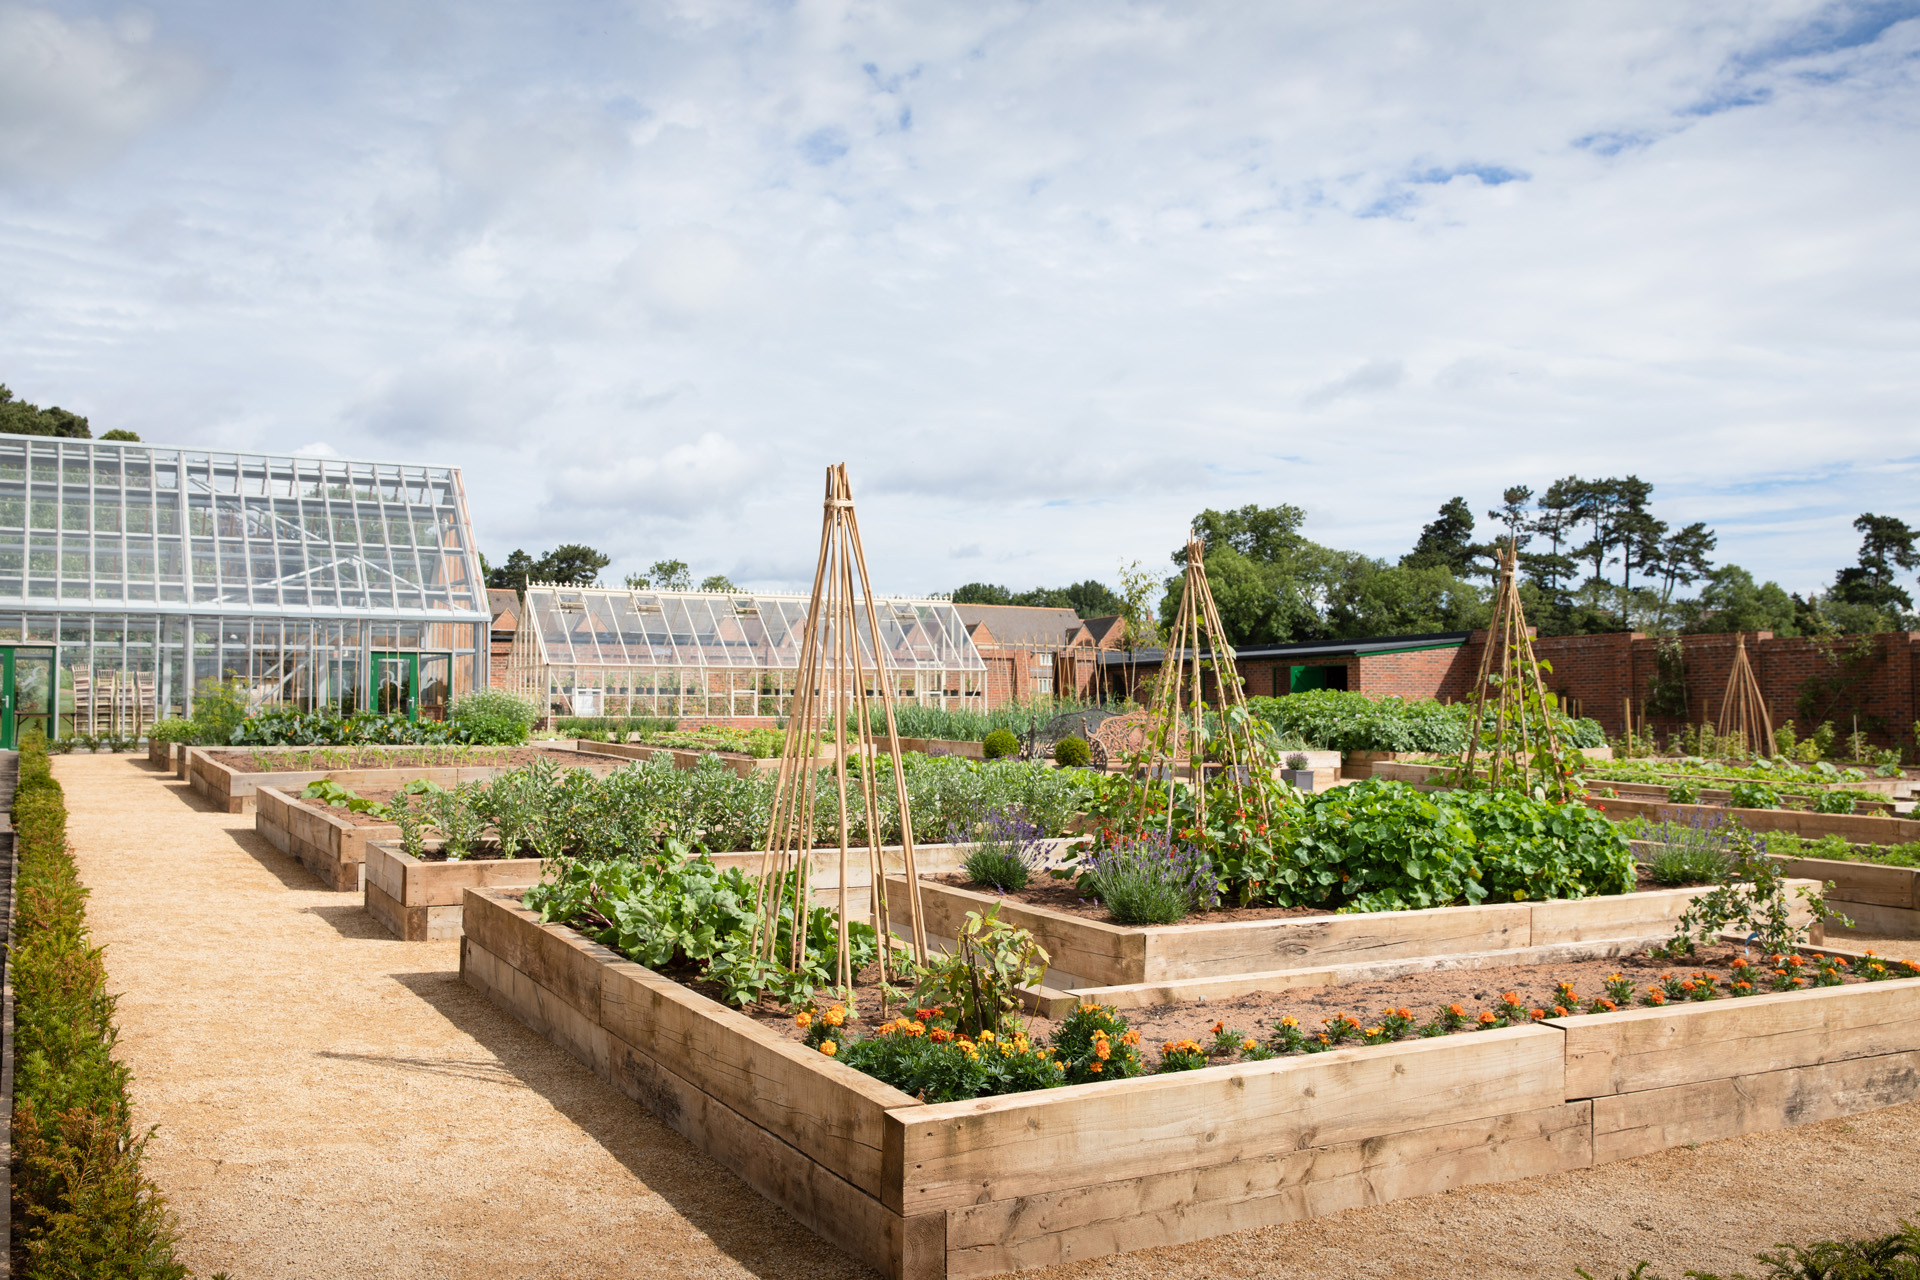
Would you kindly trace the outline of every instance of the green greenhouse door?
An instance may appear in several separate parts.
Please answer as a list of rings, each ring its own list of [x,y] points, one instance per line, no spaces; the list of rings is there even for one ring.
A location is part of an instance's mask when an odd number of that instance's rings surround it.
[[[52,707],[54,652],[51,648],[0,648],[0,749],[16,749],[21,735],[34,727],[49,732]]]
[[[376,653],[371,654],[371,689],[374,709],[382,714],[399,713],[416,722],[422,719],[443,721],[448,718],[450,699],[452,655],[429,653]]]

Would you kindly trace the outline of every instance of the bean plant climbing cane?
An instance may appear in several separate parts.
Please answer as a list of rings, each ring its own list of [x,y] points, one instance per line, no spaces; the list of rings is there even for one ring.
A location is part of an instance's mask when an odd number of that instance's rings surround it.
[[[845,464],[828,467],[817,567],[800,641],[799,667],[761,867],[755,951],[767,965],[799,970],[806,941],[818,772],[808,765],[816,744],[830,731],[834,756],[833,781],[838,800],[837,929],[834,983],[851,1005],[855,975],[848,935],[850,861],[849,784],[856,786],[865,817],[871,923],[879,938],[879,973],[883,1017],[887,1006],[892,921],[886,888],[887,871],[880,836],[879,774],[886,772],[895,789],[905,878],[910,952],[916,966],[927,962],[913,830],[895,716],[895,690],[887,659],[897,646],[883,636],[881,615],[867,570]],[[875,768],[882,748],[873,712],[875,705],[885,716],[884,747],[893,765],[889,772]],[[787,944],[781,956],[783,922]]]
[[[1235,649],[1229,644],[1206,576],[1204,543],[1197,537],[1188,537],[1185,572],[1175,623],[1167,635],[1162,678],[1155,688],[1149,709],[1147,743],[1136,765],[1149,775],[1164,769],[1167,786],[1166,835],[1172,835],[1179,758],[1184,750],[1192,776],[1196,826],[1205,829],[1207,797],[1204,775],[1210,740],[1217,742],[1235,809],[1247,808],[1246,782],[1272,771],[1264,728],[1257,725],[1249,710],[1237,670]],[[1209,729],[1204,683],[1207,670],[1213,671],[1218,699],[1217,734]],[[1266,785],[1251,786],[1264,824],[1271,821]],[[1142,787],[1137,825],[1144,826],[1151,787]]]
[[[1493,611],[1476,681],[1475,715],[1456,776],[1457,784],[1470,788],[1480,785],[1475,764],[1484,745],[1487,756],[1486,786],[1509,786],[1539,794],[1544,799],[1562,803],[1577,798],[1582,786],[1573,762],[1577,757],[1555,723],[1557,699],[1545,689],[1519,592],[1516,547],[1511,539],[1501,551]],[[1485,742],[1490,701],[1493,722],[1490,740]]]

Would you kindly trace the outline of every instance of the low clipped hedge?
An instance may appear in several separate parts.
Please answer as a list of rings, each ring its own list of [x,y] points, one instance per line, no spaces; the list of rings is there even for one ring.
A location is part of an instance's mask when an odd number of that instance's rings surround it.
[[[12,1274],[37,1280],[119,1276],[137,1280],[180,1280],[190,1273],[175,1259],[176,1225],[161,1195],[139,1166],[150,1133],[132,1130],[128,1068],[114,1058],[116,997],[108,994],[102,951],[90,945],[84,908],[86,895],[67,847],[65,795],[50,771],[46,738],[36,730],[22,739],[12,815],[15,832],[17,901],[11,960],[16,1009],[12,1166]]]
[[[1473,720],[1473,706],[1467,703],[1444,704],[1432,699],[1405,699],[1393,696],[1375,697],[1359,691],[1314,690],[1277,697],[1249,698],[1249,710],[1283,737],[1297,737],[1314,748],[1345,751],[1457,753],[1465,748]],[[1605,735],[1596,721],[1563,717],[1558,720],[1572,747],[1605,746]]]

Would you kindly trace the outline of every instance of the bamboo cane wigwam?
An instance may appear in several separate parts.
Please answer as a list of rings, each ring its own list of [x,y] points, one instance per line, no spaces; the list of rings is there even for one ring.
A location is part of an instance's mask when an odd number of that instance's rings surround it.
[[[1748,752],[1755,756],[1770,756],[1773,743],[1773,730],[1768,710],[1746,652],[1743,634],[1736,633],[1736,648],[1733,663],[1716,728],[1722,737],[1739,734]]]
[[[1459,770],[1460,784],[1472,786],[1489,702],[1494,706],[1493,736],[1488,751],[1488,785],[1531,789],[1537,779],[1552,799],[1563,802],[1574,797],[1575,781],[1563,761],[1562,747],[1552,713],[1554,699],[1545,689],[1518,588],[1517,549],[1511,539],[1501,553],[1493,611],[1476,681],[1475,713]]]
[[[1204,675],[1210,667],[1216,678],[1222,761],[1236,805],[1245,807],[1245,784],[1255,770],[1272,770],[1263,737],[1255,732],[1237,668],[1235,651],[1226,638],[1204,568],[1204,543],[1191,535],[1187,543],[1185,575],[1175,621],[1167,636],[1161,678],[1149,705],[1146,748],[1140,761],[1150,779],[1163,774],[1167,784],[1167,833],[1171,837],[1175,781],[1183,755],[1194,782],[1197,825],[1205,827],[1207,739]],[[1254,788],[1263,821],[1272,822],[1264,786]],[[1141,812],[1143,819],[1148,793],[1143,790]]]
[[[884,713],[884,751],[889,755],[899,817],[910,953],[915,964],[927,961],[913,829],[896,727],[894,690],[844,463],[828,467],[818,562],[802,636],[800,663],[761,866],[757,944],[762,956],[797,971],[804,953],[814,860],[813,837],[820,772],[812,763],[817,744],[831,743],[834,756],[833,781],[838,801],[836,986],[850,1002],[854,980],[848,938],[851,841],[848,816],[850,781],[866,818],[870,919],[878,936],[881,990],[887,986],[892,924],[887,896],[876,766],[883,742],[874,720],[875,705]],[[789,929],[783,955],[780,934],[784,924]]]

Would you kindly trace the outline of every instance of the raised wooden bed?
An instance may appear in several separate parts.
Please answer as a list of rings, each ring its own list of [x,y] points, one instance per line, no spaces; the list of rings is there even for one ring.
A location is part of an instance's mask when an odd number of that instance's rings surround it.
[[[1828,932],[1853,932],[1903,937],[1920,937],[1920,869],[1841,860],[1782,858],[1783,867],[1788,875],[1833,883],[1828,899],[1830,907],[1853,920],[1851,931],[1831,923]]]
[[[1045,986],[1065,990],[1253,973],[1404,958],[1505,951],[1556,943],[1671,934],[1674,922],[1703,888],[1666,889],[1580,899],[1488,904],[1396,912],[1374,912],[1157,926],[1125,926],[1086,919],[996,896],[923,880],[920,893],[929,933],[943,940],[953,939],[966,913],[998,907],[1000,918],[1032,932],[1052,958]],[[904,880],[893,880],[889,892],[904,892]],[[1802,907],[1797,922],[1808,922]]]
[[[444,861],[425,860],[408,855],[389,837],[366,844],[364,900],[365,910],[402,941],[451,940],[462,936],[464,893],[467,888],[522,888],[539,882],[545,863],[538,858]]]
[[[1273,1225],[1406,1197],[1569,1170],[1671,1147],[1893,1106],[1920,1097],[1920,978],[1629,1012],[930,1106],[842,1065],[559,926],[543,925],[500,890],[467,891],[463,979],[626,1093],[821,1237],[895,1278],[976,1277]]]
[[[310,770],[246,771],[234,769],[212,758],[210,752],[247,749],[191,747],[187,752],[187,777],[194,790],[228,813],[242,813],[253,807],[258,788],[265,786],[297,791],[314,781],[330,779],[350,789],[398,787],[418,778],[449,788],[460,782],[489,779],[519,766],[510,764],[443,766],[401,765],[389,768],[350,768]],[[618,767],[618,762],[597,754],[573,751],[571,744],[553,745],[531,744],[541,749],[564,752],[576,758],[568,761],[569,767],[585,767],[605,774]],[[398,746],[389,748],[370,747],[359,750],[402,752],[434,749]],[[290,753],[306,748],[286,748]],[[517,748],[498,748],[504,753]]]
[[[255,830],[282,852],[296,859],[329,888],[344,893],[362,889],[364,864],[370,842],[398,839],[398,829],[390,824],[357,824],[342,816],[343,811],[301,800],[295,790],[263,785],[255,793]]]
[[[468,887],[522,888],[539,882],[546,863],[539,858],[471,859],[454,862],[425,860],[409,856],[399,847],[397,828],[386,825],[353,827],[363,859],[364,908],[403,941],[423,941],[461,937],[464,889]],[[917,864],[931,873],[958,870],[973,845],[941,843],[916,847]],[[821,906],[838,902],[837,850],[833,862],[822,856],[812,878],[812,897]],[[853,910],[866,911],[869,882],[864,850],[858,850],[847,879]],[[712,855],[713,862],[722,869],[737,868],[752,875],[758,873],[763,855],[753,851]],[[295,799],[290,827],[309,816],[330,820],[337,828],[349,827],[320,807]],[[904,861],[899,846],[890,846],[881,851],[887,870],[898,873]],[[261,793],[261,814],[287,800],[284,794],[268,788]],[[430,838],[425,847],[436,851],[442,842]],[[1056,849],[1068,841],[1051,841]]]
[[[676,769],[689,770],[696,768],[703,757],[715,755],[742,777],[765,772],[777,773],[781,763],[780,758],[762,759],[737,753],[683,749],[632,743],[611,743],[582,740],[575,745],[583,753],[616,757],[625,760],[646,760],[659,756],[668,756]],[[816,764],[830,763],[830,758],[821,758]]]
[[[1837,835],[1853,844],[1901,844],[1920,840],[1920,821],[1894,816],[1819,814],[1804,810],[1778,809],[1753,809],[1716,806],[1674,804],[1656,800],[1639,800],[1622,797],[1590,797],[1585,803],[1617,821],[1631,817],[1688,822],[1704,817],[1732,818],[1754,832],[1787,832],[1814,840],[1826,835]]]

